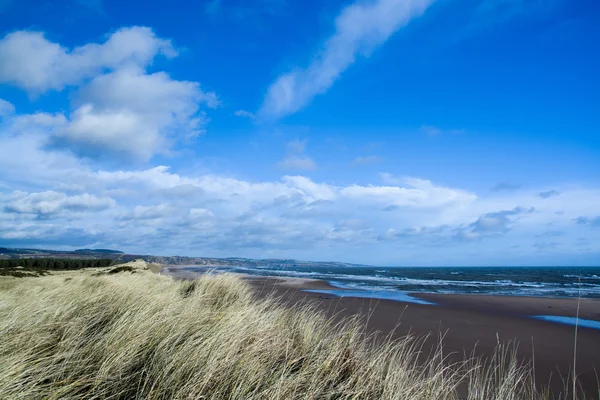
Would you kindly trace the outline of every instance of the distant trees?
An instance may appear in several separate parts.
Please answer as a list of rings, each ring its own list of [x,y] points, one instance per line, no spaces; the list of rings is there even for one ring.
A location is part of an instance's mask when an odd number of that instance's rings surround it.
[[[73,270],[87,268],[100,268],[110,266],[113,260],[109,259],[71,259],[49,258],[22,258],[18,259],[4,259],[0,260],[0,268],[14,269],[21,266],[23,269],[38,270]]]

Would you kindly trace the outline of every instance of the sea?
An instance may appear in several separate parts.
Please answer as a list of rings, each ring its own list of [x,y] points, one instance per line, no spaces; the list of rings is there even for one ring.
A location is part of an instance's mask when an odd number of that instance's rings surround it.
[[[600,267],[421,267],[374,267],[352,266],[321,266],[316,263],[308,266],[271,265],[260,267],[223,266],[210,268],[211,271],[240,273],[254,276],[310,278],[323,280],[340,289],[353,289],[362,293],[379,293],[373,297],[384,298],[410,293],[471,294],[482,294],[516,296],[600,298]],[[206,272],[207,267],[189,266],[184,269],[191,272]]]

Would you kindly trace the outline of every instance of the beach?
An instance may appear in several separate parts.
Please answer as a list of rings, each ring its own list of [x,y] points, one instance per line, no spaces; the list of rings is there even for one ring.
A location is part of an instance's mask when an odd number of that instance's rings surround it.
[[[397,338],[410,334],[419,335],[429,335],[423,348],[424,354],[438,344],[441,336],[445,354],[449,354],[452,360],[458,360],[464,355],[473,353],[478,356],[490,356],[499,341],[518,343],[517,352],[519,359],[534,364],[536,383],[541,386],[548,385],[554,393],[564,390],[563,379],[567,379],[573,366],[575,327],[531,318],[535,315],[576,316],[578,299],[503,296],[469,295],[413,294],[416,298],[437,304],[429,305],[398,301],[335,296],[330,294],[309,292],[304,290],[321,290],[338,289],[321,280],[292,278],[268,278],[244,277],[252,285],[258,296],[278,296],[287,307],[309,302],[336,320],[357,315],[361,316],[369,333],[377,332]],[[597,396],[599,392],[596,371],[600,369],[600,330],[580,327],[577,334],[577,349],[576,372],[584,391],[591,396]],[[579,317],[600,321],[600,299],[580,299]]]

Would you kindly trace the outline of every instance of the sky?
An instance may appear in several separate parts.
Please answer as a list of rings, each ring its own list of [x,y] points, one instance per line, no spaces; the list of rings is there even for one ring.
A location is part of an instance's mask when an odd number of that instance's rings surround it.
[[[393,266],[600,265],[600,2],[593,0],[212,0],[206,1],[0,0],[0,246],[61,249],[108,248],[139,254],[327,260]]]

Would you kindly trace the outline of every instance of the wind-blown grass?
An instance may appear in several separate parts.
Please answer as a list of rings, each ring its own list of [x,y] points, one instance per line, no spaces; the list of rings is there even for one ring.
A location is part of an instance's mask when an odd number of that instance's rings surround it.
[[[290,308],[281,306],[273,299],[257,300],[248,285],[238,278],[226,275],[206,276],[193,281],[179,281],[149,273],[132,263],[135,273],[76,273],[15,280],[0,290],[0,398],[5,399],[404,399],[458,399],[457,388],[461,386],[463,398],[487,400],[536,399],[547,398],[533,388],[531,370],[517,362],[513,353],[498,351],[497,357],[484,364],[473,359],[460,364],[449,364],[440,350],[426,361],[418,360],[421,341],[409,338],[398,341],[375,341],[367,337],[357,319],[335,324],[309,306]]]

